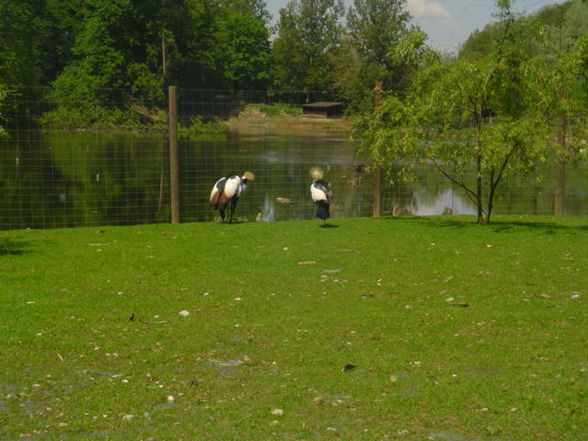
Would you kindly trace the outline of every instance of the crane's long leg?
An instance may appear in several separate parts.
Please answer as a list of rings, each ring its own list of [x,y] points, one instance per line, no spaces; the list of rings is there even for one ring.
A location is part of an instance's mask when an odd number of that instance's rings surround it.
[[[238,200],[239,199],[238,196],[233,196],[230,203],[230,223],[232,223],[233,219],[233,214],[236,208]]]

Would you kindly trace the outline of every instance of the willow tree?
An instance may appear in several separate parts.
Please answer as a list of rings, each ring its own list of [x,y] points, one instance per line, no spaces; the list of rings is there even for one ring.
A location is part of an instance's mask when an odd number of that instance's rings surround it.
[[[588,98],[588,72],[586,64],[588,59],[588,4],[575,0],[558,7],[553,6],[542,11],[534,20],[537,24],[541,38],[534,39],[539,43],[532,66],[537,76],[538,94],[542,99],[545,117],[554,121],[557,128],[557,136],[553,146],[555,158],[555,170],[554,215],[564,214],[565,184],[566,168],[579,156],[586,139],[586,122]]]
[[[477,61],[462,60],[449,64],[432,59],[426,67],[421,70],[406,97],[400,99],[394,96],[388,96],[374,112],[359,118],[356,128],[361,150],[369,155],[376,166],[386,170],[391,181],[408,178],[419,165],[425,162],[433,164],[436,169],[467,195],[477,207],[477,222],[482,223],[490,222],[496,195],[501,184],[507,176],[518,175],[533,170],[547,158],[549,137],[551,132],[550,122],[543,117],[540,106],[535,105],[538,99],[534,75],[530,75],[524,54],[517,43],[515,21],[509,9],[509,1],[499,1],[505,22],[504,33],[493,56]]]

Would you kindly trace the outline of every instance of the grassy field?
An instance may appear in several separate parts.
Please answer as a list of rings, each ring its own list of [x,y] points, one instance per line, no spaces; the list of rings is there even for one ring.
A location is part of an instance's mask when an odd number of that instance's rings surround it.
[[[0,232],[0,440],[223,440],[254,441],[277,440],[585,440],[588,427],[588,219],[497,216],[494,225],[474,225],[469,217],[350,219],[332,221],[331,229],[310,221],[221,225],[211,223]]]

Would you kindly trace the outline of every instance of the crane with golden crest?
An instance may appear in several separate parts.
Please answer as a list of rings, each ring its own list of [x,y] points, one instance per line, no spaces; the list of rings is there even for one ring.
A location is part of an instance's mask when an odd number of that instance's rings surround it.
[[[310,176],[312,177],[313,181],[310,187],[311,196],[316,208],[316,217],[323,220],[323,226],[326,225],[326,221],[330,216],[330,201],[332,197],[332,192],[330,183],[324,180],[324,172],[318,167],[312,167],[310,170]]]
[[[225,211],[228,205],[229,209],[229,223],[231,223],[233,219],[233,215],[237,205],[239,198],[246,188],[248,183],[255,180],[255,176],[253,172],[245,171],[242,176],[236,175],[228,175],[217,180],[212,189],[209,200],[210,206],[212,206],[219,211],[222,222],[225,222]]]

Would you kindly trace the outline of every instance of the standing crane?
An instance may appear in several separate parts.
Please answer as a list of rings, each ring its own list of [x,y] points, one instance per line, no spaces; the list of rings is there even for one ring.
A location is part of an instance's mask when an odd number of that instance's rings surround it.
[[[233,218],[233,214],[237,205],[238,199],[246,188],[247,184],[255,179],[255,175],[249,171],[245,171],[242,176],[234,175],[230,175],[220,178],[214,185],[211,192],[209,201],[210,205],[219,211],[223,223],[225,220],[225,210],[227,205],[229,205],[229,223],[232,223]]]
[[[326,221],[330,216],[329,207],[330,209],[330,200],[332,197],[331,185],[327,181],[323,180],[323,172],[319,167],[314,167],[310,169],[310,174],[313,179],[313,181],[310,187],[311,196],[313,201],[316,206],[316,217],[324,221],[323,226],[326,225]]]

